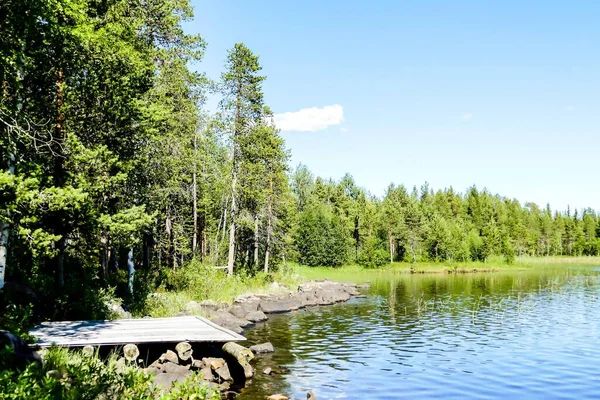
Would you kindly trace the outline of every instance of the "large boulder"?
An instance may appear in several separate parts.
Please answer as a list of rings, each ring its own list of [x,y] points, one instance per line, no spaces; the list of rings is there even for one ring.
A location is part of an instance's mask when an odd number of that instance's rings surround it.
[[[154,385],[163,389],[167,390],[176,382],[183,382],[189,377],[186,375],[181,375],[173,373],[158,373],[154,378]]]
[[[0,348],[7,346],[11,348],[13,352],[9,364],[15,368],[21,368],[32,362],[37,362],[41,364],[42,360],[39,354],[31,349],[25,341],[18,336],[8,331],[0,330]]]
[[[319,299],[316,294],[316,291],[305,291],[303,292],[299,292],[299,296],[300,300],[305,307],[315,306],[319,304]]]
[[[188,377],[191,373],[191,372],[187,367],[176,364],[169,362],[167,362],[161,366],[161,373],[168,373],[175,374]]]
[[[217,358],[210,357],[206,358],[203,358],[202,360],[206,366],[210,367],[213,371],[215,371],[219,368],[226,364],[226,361],[222,358]]]
[[[216,302],[209,300],[204,301],[200,302],[195,301],[191,301],[186,304],[184,308],[184,314],[189,315],[210,315],[210,314],[221,310],[227,306],[222,304],[217,304]]]
[[[316,296],[320,305],[327,305],[345,301],[349,300],[351,296],[345,291],[340,288],[335,288],[330,288],[320,289],[316,291]]]
[[[167,350],[166,352],[161,355],[158,361],[161,364],[168,362],[175,363],[173,364],[177,364],[179,363],[179,359],[176,353],[170,350]]]
[[[219,378],[223,381],[231,381],[233,380],[227,364],[225,364],[219,368],[215,370],[215,372]]]
[[[262,311],[266,314],[273,313],[279,313],[288,312],[293,310],[297,310],[304,307],[304,304],[300,300],[300,296],[296,295],[289,297],[272,297],[268,299],[261,301],[259,307],[260,311]]]
[[[247,320],[255,323],[264,321],[268,319],[264,312],[260,311],[253,311],[246,314],[244,318]]]
[[[210,320],[218,325],[231,330],[239,334],[243,333],[243,328],[252,325],[253,323],[245,319],[237,317],[226,311],[218,311],[210,315]]]
[[[132,314],[128,311],[127,311],[123,305],[112,301],[111,301],[104,303],[107,308],[110,314],[110,316],[116,319],[130,319],[132,318]]]
[[[274,347],[270,342],[266,342],[266,343],[254,345],[249,348],[254,354],[271,353],[275,351]]]

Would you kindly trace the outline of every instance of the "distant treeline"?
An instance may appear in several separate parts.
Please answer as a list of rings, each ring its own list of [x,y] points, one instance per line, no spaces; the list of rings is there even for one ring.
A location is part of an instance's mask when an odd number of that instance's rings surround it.
[[[471,188],[464,196],[449,190],[433,192],[426,186],[419,192],[391,186],[383,200],[371,196],[348,176],[337,182],[313,177],[304,166],[288,171],[288,152],[263,99],[261,69],[258,58],[242,43],[235,44],[224,57],[226,67],[217,82],[198,72],[206,45],[201,37],[184,33],[182,23],[193,16],[188,0],[4,0],[0,5],[0,288],[5,280],[28,285],[41,296],[47,315],[90,317],[100,295],[115,287],[118,295],[140,300],[153,288],[166,284],[169,271],[184,268],[192,258],[209,265],[227,265],[230,273],[266,271],[287,259],[310,265],[338,265],[355,261],[371,267],[393,260],[485,260],[489,254],[503,254],[510,262],[516,254],[555,255],[598,254],[598,219],[594,211],[555,213]],[[203,106],[208,95],[220,96],[220,109],[209,114]]]
[[[548,204],[544,209],[533,203],[520,204],[516,199],[510,199],[471,187],[463,194],[455,192],[452,188],[434,191],[426,183],[418,191],[415,186],[409,191],[403,186],[390,185],[382,199],[371,196],[355,184],[351,176],[347,175],[338,182],[313,178],[303,165],[293,174],[292,187],[299,216],[299,228],[294,238],[300,262],[310,265],[339,265],[352,260],[369,267],[395,261],[486,261],[490,255],[502,255],[509,264],[519,255],[539,256],[564,255],[570,256],[600,255],[600,221],[595,210],[553,212]]]

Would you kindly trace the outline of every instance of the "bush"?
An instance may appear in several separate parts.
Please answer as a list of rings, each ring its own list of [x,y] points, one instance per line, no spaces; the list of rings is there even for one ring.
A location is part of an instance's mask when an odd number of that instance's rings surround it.
[[[357,263],[362,266],[368,268],[375,268],[380,267],[389,263],[389,254],[386,250],[382,248],[380,243],[374,239],[369,239],[365,244],[363,250],[359,254],[357,259]]]
[[[349,244],[350,239],[344,226],[339,217],[326,207],[321,205],[315,205],[306,209],[302,214],[300,218],[300,225],[298,231],[298,236],[296,241],[299,254],[299,263],[310,266],[341,266],[347,261]]]
[[[0,399],[74,399],[123,399],[127,400],[142,399],[219,399],[218,394],[208,389],[200,380],[198,376],[192,376],[190,380],[176,386],[166,393],[162,393],[152,385],[152,377],[131,364],[119,367],[114,356],[108,359],[106,363],[94,356],[86,356],[80,351],[70,351],[59,348],[51,348],[45,356],[43,366],[36,363],[28,365],[23,371],[0,370]]]

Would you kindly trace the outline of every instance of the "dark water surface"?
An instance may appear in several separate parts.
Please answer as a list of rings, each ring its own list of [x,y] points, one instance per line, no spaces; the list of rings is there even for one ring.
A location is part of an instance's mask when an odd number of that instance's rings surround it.
[[[306,390],[313,389],[319,399],[476,398],[571,399],[600,398],[600,271],[590,268],[565,269],[483,274],[378,276],[366,298],[332,306],[318,307],[272,317],[268,322],[246,332],[250,344],[271,340],[276,349],[275,354],[259,357],[256,375],[237,399],[264,399],[270,394],[283,393],[297,399],[306,399]],[[273,367],[273,376],[262,375],[262,369]]]

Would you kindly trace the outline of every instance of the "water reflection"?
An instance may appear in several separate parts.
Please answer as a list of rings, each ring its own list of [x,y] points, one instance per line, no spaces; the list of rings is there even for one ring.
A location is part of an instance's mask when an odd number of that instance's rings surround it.
[[[487,274],[435,275],[396,275],[374,281],[368,298],[327,307],[318,307],[276,317],[247,333],[250,344],[270,340],[277,350],[274,354],[258,359],[257,375],[238,398],[245,399],[263,399],[274,393],[284,393],[305,399],[307,389],[314,389],[320,399],[341,398],[391,399],[400,397],[489,398],[507,397],[530,398],[600,398],[600,368],[596,361],[600,355],[597,345],[600,325],[600,311],[596,305],[599,292],[598,270],[572,268],[568,270],[552,270]],[[275,373],[267,377],[260,372],[270,366]]]

